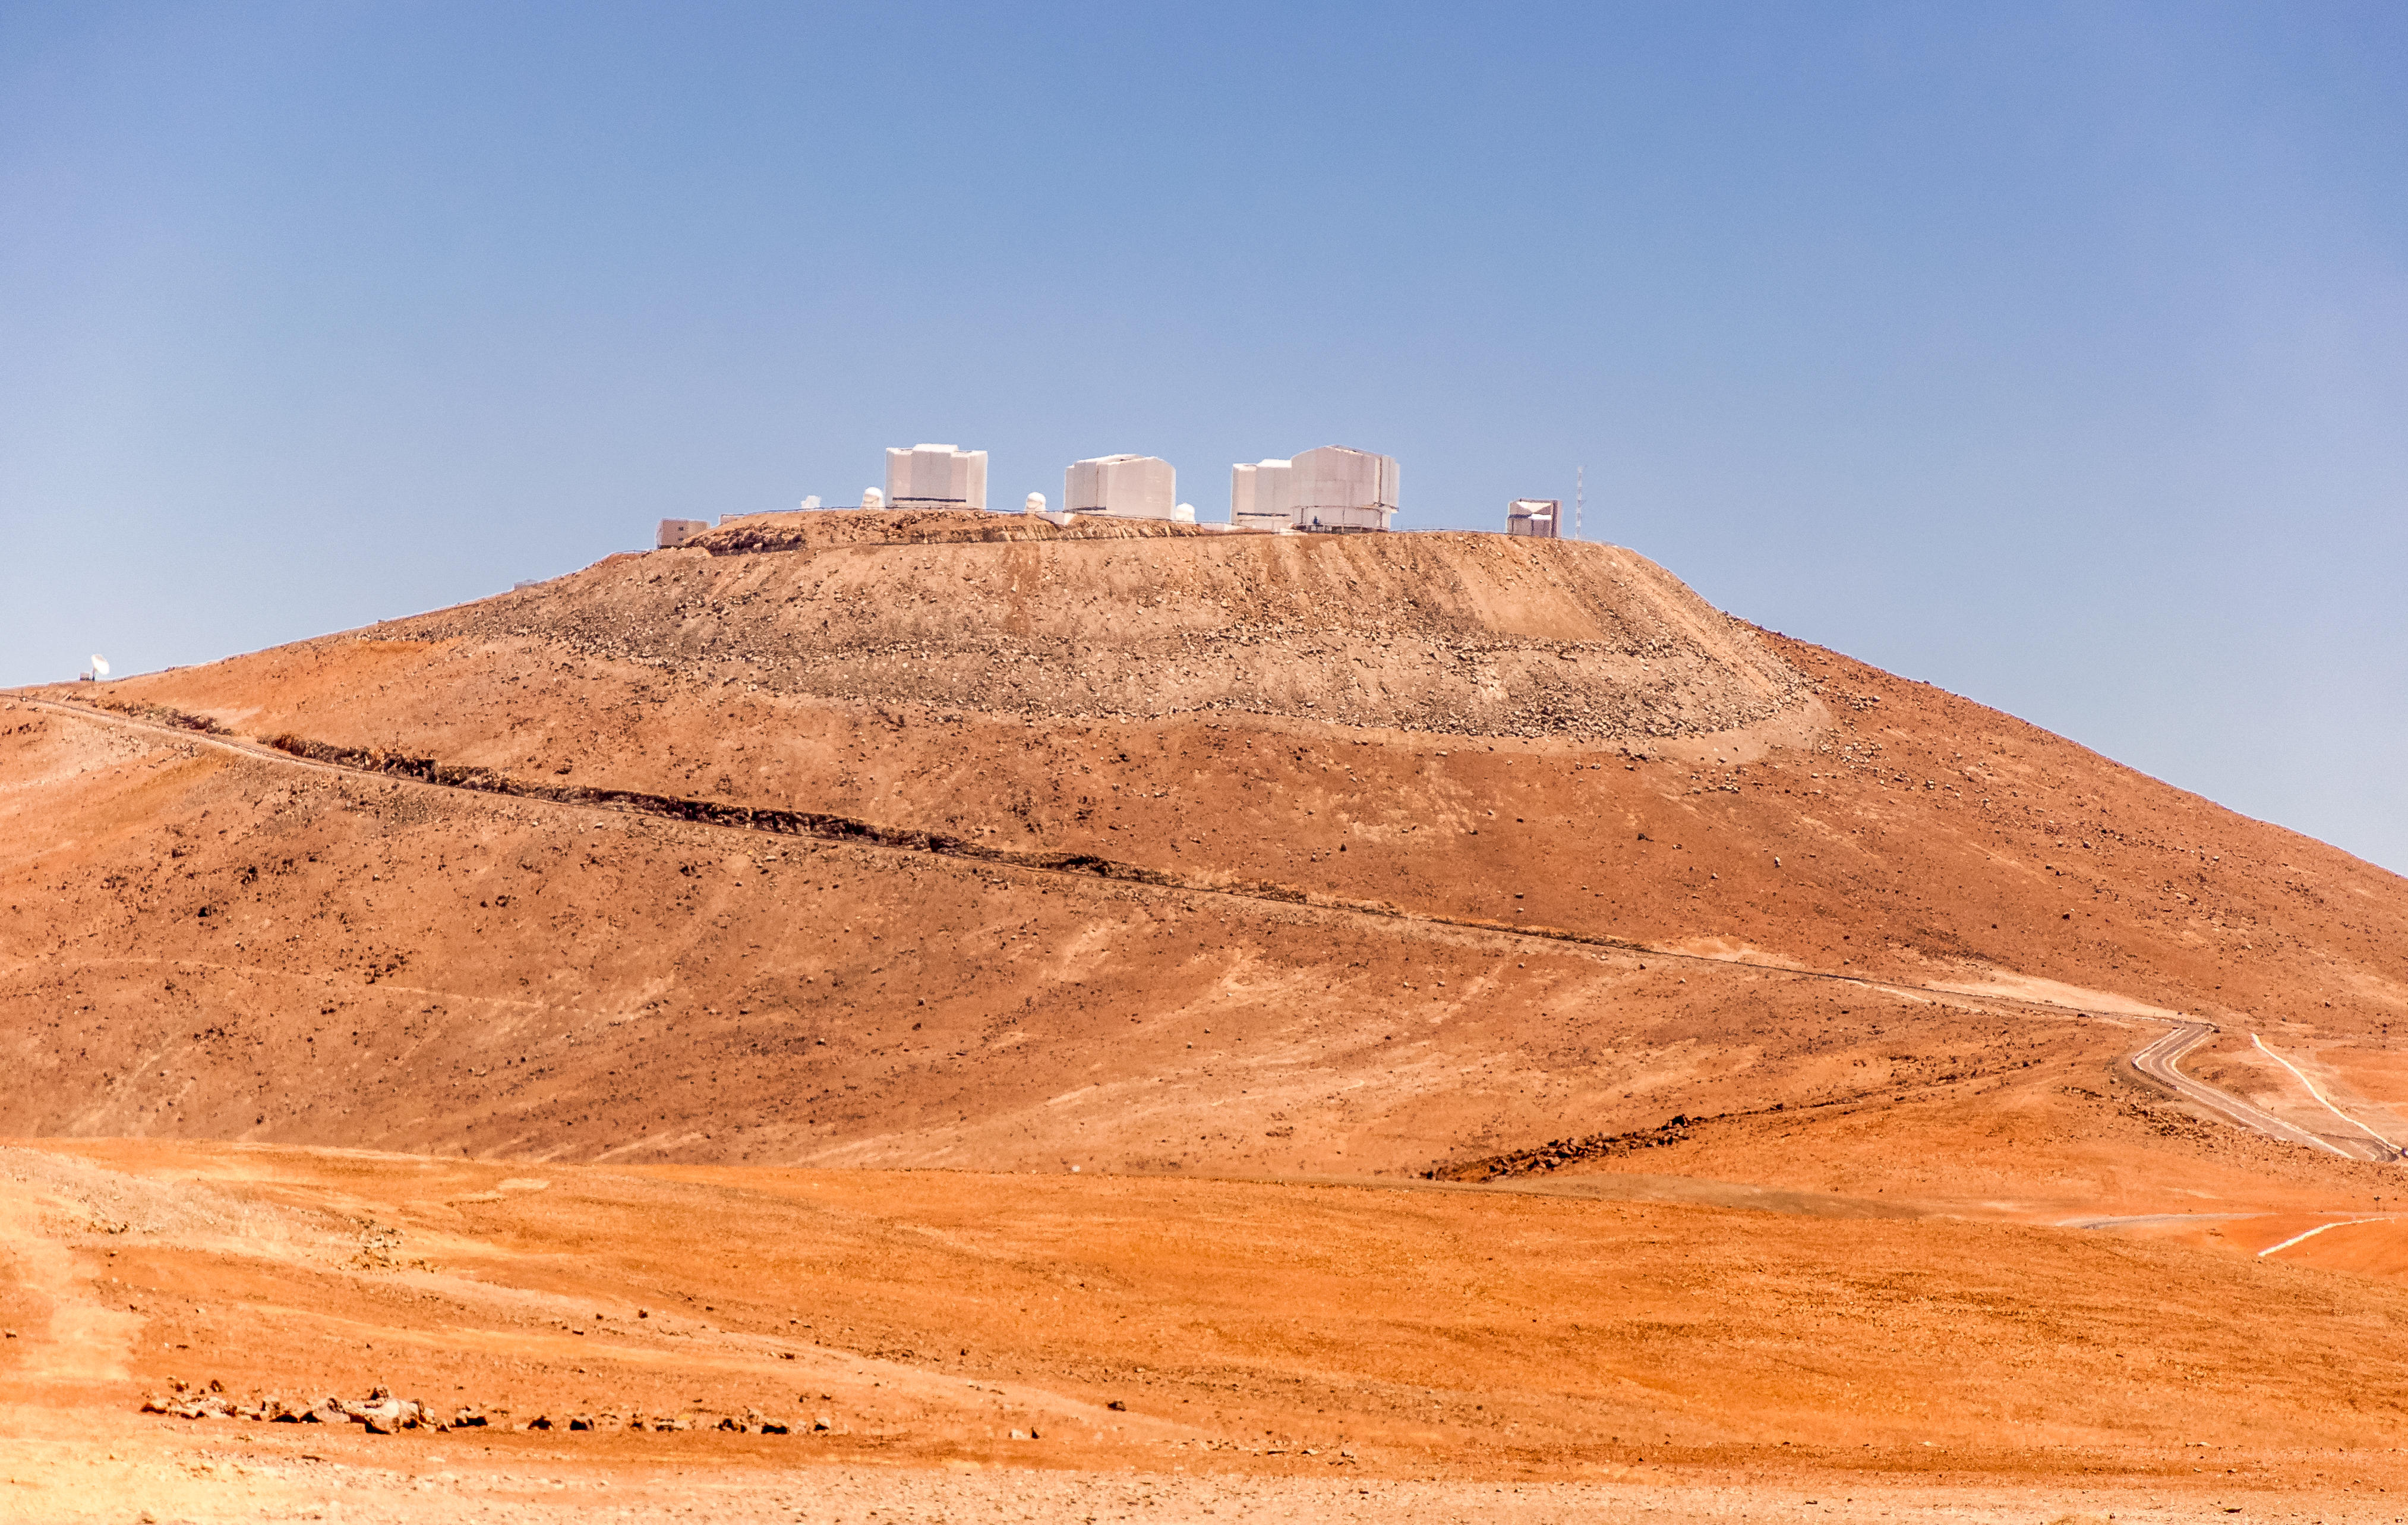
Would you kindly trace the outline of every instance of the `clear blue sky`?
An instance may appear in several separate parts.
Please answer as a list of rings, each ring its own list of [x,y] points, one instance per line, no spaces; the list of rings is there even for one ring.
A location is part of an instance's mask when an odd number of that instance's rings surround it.
[[[646,543],[655,519],[858,500],[888,445],[937,439],[989,450],[994,500],[1058,491],[1068,460],[1119,450],[1166,455],[1206,518],[1226,513],[1228,464],[1340,441],[1401,458],[1405,526],[1496,526],[1511,496],[1566,496],[1587,465],[1590,533],[1643,550],[1734,612],[1995,704],[2217,800],[2408,869],[2408,6],[2288,4],[1001,7],[315,3],[0,7],[0,683],[70,677],[97,650],[126,671],[192,662],[475,597]]]

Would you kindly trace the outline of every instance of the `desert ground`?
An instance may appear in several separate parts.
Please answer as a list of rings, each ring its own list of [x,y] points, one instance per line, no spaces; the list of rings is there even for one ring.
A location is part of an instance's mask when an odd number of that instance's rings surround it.
[[[2408,1017],[2408,884],[2329,846],[2234,814],[1987,708],[1734,620],[1628,551],[1463,534],[1254,538],[975,515],[769,515],[493,599],[187,669],[0,695],[0,1451],[8,1518],[948,1518],[2397,1519],[2408,1380],[2407,1073],[2389,1029]]]

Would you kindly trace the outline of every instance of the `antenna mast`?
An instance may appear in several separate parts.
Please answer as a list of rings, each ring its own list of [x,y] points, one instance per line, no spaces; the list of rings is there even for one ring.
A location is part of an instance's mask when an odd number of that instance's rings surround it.
[[[1576,467],[1575,524],[1574,540],[1584,539],[1583,515],[1584,504],[1584,466]]]

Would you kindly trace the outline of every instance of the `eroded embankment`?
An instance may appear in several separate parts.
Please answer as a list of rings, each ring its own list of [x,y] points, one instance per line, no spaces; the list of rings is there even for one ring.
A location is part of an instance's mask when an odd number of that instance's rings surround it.
[[[887,827],[832,813],[744,805],[626,790],[531,784],[487,769],[446,764],[431,758],[379,750],[338,746],[281,733],[265,739],[265,744],[291,755],[355,771],[408,779],[440,786],[571,805],[599,807],[713,827],[868,844],[1039,870],[1300,904],[1311,899],[1300,891],[1272,884],[1205,883],[1087,854],[1019,852],[974,842],[949,834]],[[1349,909],[1402,914],[1388,908],[1348,905]]]

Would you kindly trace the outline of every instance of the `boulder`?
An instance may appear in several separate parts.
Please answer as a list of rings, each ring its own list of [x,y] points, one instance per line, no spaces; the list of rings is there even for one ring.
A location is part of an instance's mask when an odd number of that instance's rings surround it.
[[[421,1406],[414,1402],[394,1397],[388,1388],[379,1386],[366,1400],[338,1403],[344,1417],[363,1425],[370,1433],[386,1434],[417,1426]]]

